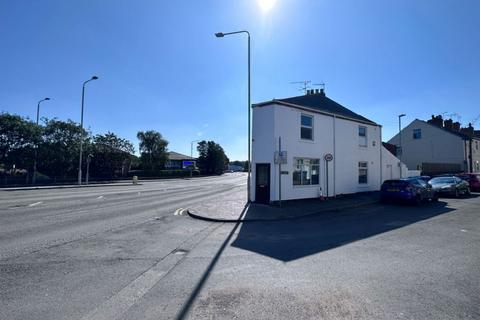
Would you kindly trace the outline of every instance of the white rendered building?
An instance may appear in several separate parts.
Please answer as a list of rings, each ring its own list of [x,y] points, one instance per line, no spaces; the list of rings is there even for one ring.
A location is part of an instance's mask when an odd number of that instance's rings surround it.
[[[251,200],[262,203],[268,203],[280,200],[287,200],[307,198],[329,197],[346,194],[379,190],[383,179],[382,175],[388,173],[388,178],[397,178],[399,174],[399,161],[382,146],[381,133],[381,126],[326,97],[323,90],[317,90],[306,95],[283,99],[277,99],[253,105]]]

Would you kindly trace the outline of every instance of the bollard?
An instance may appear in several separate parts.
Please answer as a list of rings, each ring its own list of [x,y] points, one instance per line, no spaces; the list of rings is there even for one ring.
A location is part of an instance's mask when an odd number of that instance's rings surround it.
[[[138,176],[133,176],[133,184],[136,184],[134,185],[138,184]]]

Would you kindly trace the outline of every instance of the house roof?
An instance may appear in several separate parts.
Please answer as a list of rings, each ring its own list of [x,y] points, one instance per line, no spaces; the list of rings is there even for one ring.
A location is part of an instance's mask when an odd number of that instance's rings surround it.
[[[185,155],[175,152],[171,151],[167,153],[168,155],[168,159],[171,160],[195,160],[195,158]]]
[[[294,107],[304,107],[328,114],[351,120],[362,122],[374,125],[379,125],[374,122],[350,110],[329,98],[323,93],[317,93],[313,94],[310,94],[281,99],[276,99],[252,105],[255,107],[259,107],[272,104],[279,104]]]
[[[470,140],[472,137],[469,136],[460,132],[456,131],[449,130],[443,127],[441,127],[423,120],[417,119],[415,120],[417,120],[425,123],[429,125],[444,131],[457,136],[465,140]]]

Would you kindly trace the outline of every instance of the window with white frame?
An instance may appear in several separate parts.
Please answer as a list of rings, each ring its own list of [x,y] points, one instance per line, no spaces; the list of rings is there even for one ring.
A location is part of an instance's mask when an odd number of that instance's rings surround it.
[[[359,146],[366,147],[367,145],[367,127],[363,126],[359,126],[358,129],[359,142]]]
[[[422,134],[421,129],[414,129],[413,132],[413,139],[421,139]]]
[[[308,115],[304,114],[301,114],[301,139],[308,140],[313,140],[313,116]]]
[[[368,182],[368,162],[359,162],[358,165],[358,183],[361,184],[367,184]]]
[[[293,180],[293,185],[319,185],[319,159],[296,158],[294,159]]]

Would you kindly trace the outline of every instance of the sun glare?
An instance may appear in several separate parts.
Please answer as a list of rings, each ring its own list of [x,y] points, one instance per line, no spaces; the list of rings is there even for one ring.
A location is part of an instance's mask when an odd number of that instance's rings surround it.
[[[258,3],[264,13],[268,12],[269,11],[275,6],[276,2],[276,0],[258,0]]]

